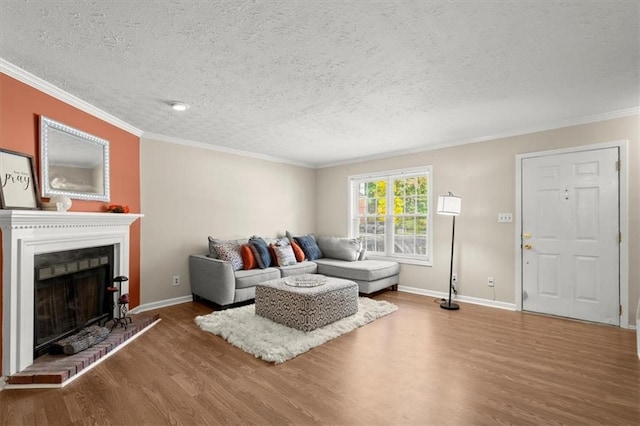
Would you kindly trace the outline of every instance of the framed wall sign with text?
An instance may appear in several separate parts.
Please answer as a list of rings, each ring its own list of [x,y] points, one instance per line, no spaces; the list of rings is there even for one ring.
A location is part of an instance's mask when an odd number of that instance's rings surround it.
[[[3,149],[0,149],[0,208],[5,209],[41,209],[41,203],[35,172],[33,157],[27,154],[20,153]]]

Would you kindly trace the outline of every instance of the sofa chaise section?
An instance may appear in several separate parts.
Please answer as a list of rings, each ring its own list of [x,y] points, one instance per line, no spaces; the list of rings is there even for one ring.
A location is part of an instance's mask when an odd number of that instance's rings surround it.
[[[399,275],[400,267],[397,262],[374,260],[365,260],[354,262],[328,258],[321,258],[312,261],[318,265],[317,273],[328,276],[343,278],[354,281],[358,284],[360,293],[368,294],[393,286],[395,290],[399,281]]]

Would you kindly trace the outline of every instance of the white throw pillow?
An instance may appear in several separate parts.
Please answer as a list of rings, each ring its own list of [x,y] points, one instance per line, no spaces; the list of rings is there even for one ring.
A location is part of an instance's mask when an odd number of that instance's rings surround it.
[[[273,246],[277,259],[278,266],[282,267],[296,264],[297,262],[296,258],[291,245],[285,245],[283,246]]]

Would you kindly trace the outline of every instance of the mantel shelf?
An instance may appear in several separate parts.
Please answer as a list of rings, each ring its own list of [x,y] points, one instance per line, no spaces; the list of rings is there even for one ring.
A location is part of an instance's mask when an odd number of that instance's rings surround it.
[[[90,212],[64,212],[33,210],[0,210],[0,228],[5,229],[53,228],[81,227],[104,226],[117,226],[130,225],[136,220],[143,217],[143,214],[129,214]]]

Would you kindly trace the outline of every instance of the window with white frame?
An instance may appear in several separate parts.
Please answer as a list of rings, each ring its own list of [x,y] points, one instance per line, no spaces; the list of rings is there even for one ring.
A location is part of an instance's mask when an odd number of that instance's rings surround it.
[[[362,240],[369,256],[378,256],[391,257],[401,260],[431,263],[432,238],[431,233],[432,216],[430,207],[431,181],[431,166],[425,166],[420,168],[408,169],[349,177],[350,189],[350,235]]]

